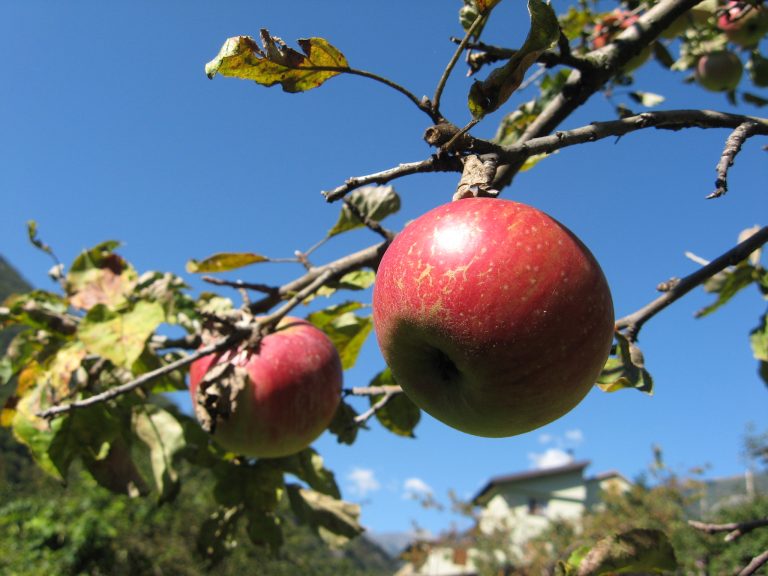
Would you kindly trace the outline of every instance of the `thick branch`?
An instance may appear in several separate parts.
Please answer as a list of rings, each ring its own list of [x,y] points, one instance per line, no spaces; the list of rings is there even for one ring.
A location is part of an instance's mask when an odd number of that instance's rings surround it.
[[[552,135],[535,138],[501,148],[499,154],[500,160],[510,163],[522,163],[529,157],[537,154],[548,153],[574,145],[597,141],[609,137],[621,136],[639,130],[649,128],[676,130],[687,128],[738,128],[746,124],[750,126],[748,136],[759,134],[768,136],[768,119],[756,117],[732,114],[708,110],[672,110],[666,111],[647,112],[618,120],[593,123],[573,130],[559,131]]]
[[[706,523],[692,520],[687,523],[693,527],[708,534],[714,534],[724,532],[728,533],[724,539],[727,543],[733,541],[757,528],[768,526],[768,518],[745,522],[737,523],[736,522],[730,523],[718,524]]]
[[[561,93],[545,106],[543,110],[520,137],[521,143],[550,133],[594,94],[629,61],[641,52],[642,48],[649,45],[679,17],[697,4],[700,0],[662,0],[638,19],[637,23],[620,33],[615,41],[600,49],[590,53],[587,57],[597,65],[588,72],[572,71]],[[511,183],[514,176],[523,165],[524,160],[519,160],[509,165],[500,167],[493,187],[500,190]]]
[[[705,281],[729,266],[737,264],[745,259],[753,252],[768,241],[768,226],[765,226],[753,235],[695,272],[678,281],[667,291],[658,298],[639,310],[617,321],[616,328],[624,331],[625,336],[631,341],[636,340],[639,332],[644,323],[674,302]]]

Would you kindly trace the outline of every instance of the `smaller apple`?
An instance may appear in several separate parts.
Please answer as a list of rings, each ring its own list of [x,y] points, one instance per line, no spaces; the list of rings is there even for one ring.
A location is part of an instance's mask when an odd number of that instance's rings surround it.
[[[215,424],[211,426],[214,440],[228,451],[251,457],[280,457],[297,453],[310,445],[329,425],[340,402],[342,379],[342,367],[338,353],[330,339],[320,330],[308,322],[299,318],[287,317],[281,320],[274,331],[262,339],[257,349],[242,348],[200,358],[190,366],[190,392],[197,417],[201,422],[208,422],[215,417]],[[240,387],[226,418],[218,414],[211,415],[206,408],[200,385],[206,375],[215,367],[225,368],[225,364],[233,368],[230,383]]]
[[[724,32],[730,41],[740,46],[748,48],[755,47],[768,31],[768,10],[761,6],[752,5],[740,0],[731,0],[717,20],[717,27]]]
[[[732,52],[726,50],[722,50],[705,54],[699,58],[695,71],[695,77],[697,82],[706,89],[717,92],[733,90],[739,83],[741,79],[743,71],[743,66],[741,61],[737,55]]]

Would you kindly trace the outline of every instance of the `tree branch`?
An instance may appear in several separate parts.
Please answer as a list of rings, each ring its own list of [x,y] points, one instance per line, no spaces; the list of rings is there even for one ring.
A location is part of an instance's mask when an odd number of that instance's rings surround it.
[[[702,283],[727,267],[739,263],[745,259],[755,250],[768,241],[768,226],[765,226],[753,235],[698,270],[675,283],[661,296],[639,310],[618,320],[616,324],[616,330],[622,330],[629,341],[635,341],[640,330],[644,323],[674,302]]]
[[[219,286],[226,286],[238,289],[243,289],[256,291],[268,294],[271,294],[277,292],[278,288],[273,286],[255,283],[251,283],[238,280],[233,281],[221,279],[209,276],[204,276],[200,279],[205,282]]]
[[[754,135],[768,135],[768,119],[707,110],[670,110],[666,111],[647,112],[614,121],[597,122],[575,129],[557,132],[551,135],[534,138],[501,148],[498,153],[501,161],[513,164],[522,163],[530,156],[547,153],[574,145],[597,141],[609,137],[622,136],[632,132],[648,128],[675,130],[687,128],[732,128],[737,129],[748,124],[747,132],[739,141],[739,147],[743,140]],[[733,133],[729,139],[735,139]]]
[[[337,201],[353,190],[362,186],[370,184],[385,184],[395,179],[414,174],[445,171],[452,172],[461,172],[462,168],[461,162],[451,156],[431,156],[430,158],[417,162],[404,164],[376,173],[347,179],[344,184],[332,190],[322,192],[328,202]]]
[[[361,426],[377,413],[379,410],[383,409],[390,400],[398,394],[402,393],[402,389],[398,386],[382,386],[380,387],[371,387],[370,390],[377,388],[380,389],[383,396],[366,411],[356,416],[353,421],[353,426]]]
[[[36,414],[39,418],[50,419],[77,409],[85,408],[96,404],[108,401],[139,388],[147,383],[188,365],[201,357],[227,349],[237,343],[243,336],[238,334],[233,334],[196,351],[180,359],[154,370],[145,373],[131,381],[78,401],[51,407]]]
[[[458,60],[472,36],[486,19],[486,15],[479,14],[466,32],[464,36],[442,74],[436,87],[432,102],[432,109],[438,114],[441,96],[448,79]]]
[[[395,82],[386,78],[373,73],[362,70],[351,68],[347,68],[343,70],[350,74],[361,76],[376,81],[394,89],[404,95],[415,104],[418,108],[429,116],[433,122],[438,123],[441,119],[439,112],[428,103],[421,100],[408,90]]]
[[[768,562],[768,550],[759,555],[753,558],[747,566],[740,572],[739,572],[738,576],[750,576],[754,574],[764,565]]]
[[[736,127],[726,141],[725,147],[720,160],[716,168],[718,176],[715,184],[717,188],[706,198],[715,198],[724,195],[728,189],[727,180],[728,170],[733,164],[745,141],[752,136],[758,133],[759,126],[752,121],[748,120]]]
[[[691,520],[687,523],[693,527],[708,534],[714,534],[724,532],[728,532],[724,539],[726,542],[730,542],[758,528],[768,526],[768,518],[764,518],[746,522],[717,524],[707,523]]]
[[[635,24],[620,33],[615,40],[604,47],[589,53],[586,58],[596,65],[588,71],[573,70],[570,75],[561,93],[550,101],[520,137],[519,142],[524,142],[550,133],[595,93],[645,46],[649,45],[679,17],[697,4],[700,0],[662,0],[641,16]],[[510,164],[499,168],[494,187],[500,190],[510,184],[515,175],[523,165],[524,160],[518,160]]]

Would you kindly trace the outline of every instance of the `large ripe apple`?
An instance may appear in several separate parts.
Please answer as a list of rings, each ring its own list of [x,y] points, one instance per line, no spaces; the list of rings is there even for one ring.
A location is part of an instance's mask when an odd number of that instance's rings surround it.
[[[560,417],[576,406],[593,386],[610,352],[614,329],[612,298],[603,273],[589,250],[565,227],[541,211],[513,201],[470,197],[433,209],[405,227],[388,248],[377,271],[373,300],[373,315],[379,346],[398,383],[413,401],[432,416],[461,431],[479,436],[502,437],[528,432]]]
[[[695,78],[700,85],[709,90],[719,92],[732,90],[738,86],[743,73],[743,66],[741,60],[735,53],[725,50],[719,50],[704,55],[699,58],[695,71]]]
[[[330,339],[321,331],[305,320],[287,317],[280,321],[275,331],[262,339],[258,349],[241,349],[203,357],[190,366],[190,390],[196,411],[204,409],[198,403],[198,390],[201,380],[214,364],[228,363],[245,369],[247,376],[245,385],[237,397],[234,410],[227,419],[217,419],[213,436],[218,444],[231,452],[252,457],[280,457],[296,453],[310,445],[329,424],[339,404],[342,384],[342,369],[339,355]]]

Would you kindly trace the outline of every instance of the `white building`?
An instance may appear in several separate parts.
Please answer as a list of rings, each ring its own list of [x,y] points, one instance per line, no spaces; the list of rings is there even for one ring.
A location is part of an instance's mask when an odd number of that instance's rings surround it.
[[[480,508],[476,529],[486,535],[497,534],[504,536],[506,552],[497,551],[502,561],[506,555],[520,557],[525,542],[537,535],[554,519],[578,520],[584,512],[599,504],[604,490],[626,490],[631,484],[617,472],[609,472],[585,478],[584,471],[589,461],[578,461],[559,467],[529,471],[491,478],[471,501]],[[463,538],[452,537],[429,542],[415,542],[408,550],[409,561],[398,571],[397,576],[470,576],[476,574],[475,562],[480,552],[472,547],[472,537],[468,534]]]

